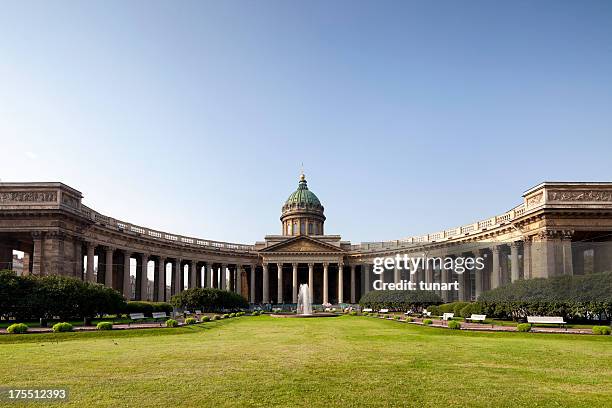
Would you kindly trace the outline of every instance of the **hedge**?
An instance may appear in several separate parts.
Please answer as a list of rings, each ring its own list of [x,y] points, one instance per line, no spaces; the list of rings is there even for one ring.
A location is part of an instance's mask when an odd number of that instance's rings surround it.
[[[412,309],[418,312],[429,306],[442,303],[440,296],[433,292],[420,290],[412,291],[405,290],[401,291],[397,290],[381,290],[379,291],[372,291],[367,293],[360,299],[359,303],[362,308],[382,309],[386,308],[392,310],[408,310]]]
[[[517,325],[517,331],[522,332],[528,332],[530,331],[532,327],[531,324],[527,323],[522,323]]]
[[[27,332],[28,331],[28,327],[26,324],[22,323],[18,323],[8,326],[7,331],[10,334],[22,334]]]
[[[454,313],[456,317],[461,315],[461,310],[466,306],[471,304],[470,302],[462,301],[454,302],[431,306],[427,308],[428,312],[431,312],[431,314],[437,316],[441,316],[445,313]]]
[[[108,330],[112,330],[113,326],[112,322],[105,321],[103,322],[99,322],[96,327],[97,327],[97,330],[102,330],[100,331]]]
[[[57,316],[63,320],[91,318],[103,314],[117,314],[124,310],[126,306],[123,296],[115,290],[96,283],[84,282],[75,278],[54,275],[46,276],[18,276],[12,271],[0,271],[0,317],[12,320],[35,320],[40,318],[49,320]]]
[[[454,320],[450,320],[448,323],[448,328],[453,329],[460,329],[461,327],[461,323],[458,323],[460,322]]]
[[[512,283],[483,293],[479,296],[478,301],[482,309],[482,313],[500,318],[524,319],[528,315],[561,316],[569,321],[576,320],[592,320],[609,321],[612,316],[612,272],[572,276],[562,276],[545,279],[541,278],[525,280],[519,280]]]
[[[170,328],[179,326],[178,325],[178,321],[177,321],[173,319],[169,319],[164,323],[166,323],[166,327],[170,327]]]
[[[611,329],[609,326],[593,326],[592,329],[593,334],[600,335],[610,335],[612,330]]]
[[[233,292],[211,288],[192,288],[184,291],[179,294],[173,296],[171,300],[171,304],[179,308],[190,309],[196,309],[208,312],[213,312],[225,309],[236,310],[249,307],[248,301],[242,296]]]
[[[73,326],[69,323],[65,322],[59,322],[61,323],[57,323],[52,327],[53,332],[70,332],[73,330]]]

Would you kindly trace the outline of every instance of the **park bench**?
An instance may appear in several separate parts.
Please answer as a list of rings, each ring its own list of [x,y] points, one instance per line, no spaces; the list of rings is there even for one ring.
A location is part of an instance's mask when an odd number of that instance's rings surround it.
[[[431,312],[430,312],[425,309],[425,310],[422,311],[422,315],[424,316],[431,317]]]
[[[371,308],[365,308],[361,311],[366,312],[371,312],[374,310]]]
[[[405,312],[404,315],[409,316],[413,314],[413,311],[411,310],[409,310]]]
[[[486,318],[486,315],[476,314],[471,314],[471,316],[470,317],[465,319],[465,320],[469,320],[473,322],[484,322]]]
[[[454,316],[454,313],[444,313],[442,317],[443,321],[452,320]]]
[[[381,309],[380,308],[379,313],[389,313],[389,310],[385,308],[386,309]]]
[[[129,317],[131,320],[131,322],[129,324],[132,322],[145,320],[146,318],[144,314],[142,313],[131,313],[130,312]]]
[[[153,320],[167,320],[168,316],[167,316],[166,312],[153,312],[152,315]],[[161,321],[160,324],[161,326]]]
[[[527,319],[528,323],[535,324],[557,324],[561,326],[563,326],[567,323],[563,320],[563,317],[549,316],[527,316]]]
[[[200,310],[195,310],[195,314],[196,316],[200,316],[202,313],[202,311]]]

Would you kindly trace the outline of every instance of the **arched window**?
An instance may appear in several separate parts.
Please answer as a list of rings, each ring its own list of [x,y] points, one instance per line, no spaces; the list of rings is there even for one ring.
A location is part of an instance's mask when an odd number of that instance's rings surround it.
[[[305,234],[306,232],[306,225],[305,221],[301,221],[300,224],[300,234]]]
[[[308,225],[308,234],[311,235],[314,233],[313,228],[313,224],[311,221]]]

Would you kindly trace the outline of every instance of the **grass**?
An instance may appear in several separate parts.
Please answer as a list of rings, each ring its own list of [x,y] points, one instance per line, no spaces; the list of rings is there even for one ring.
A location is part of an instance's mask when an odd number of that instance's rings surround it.
[[[232,319],[175,329],[0,336],[1,384],[16,388],[66,386],[70,391],[70,402],[60,405],[65,407],[126,406],[153,407],[188,406],[328,407],[371,406],[376,407],[437,406],[606,406],[612,398],[612,337],[518,333],[485,333],[454,331],[399,323],[387,320],[345,316],[319,319],[276,319],[265,316]]]

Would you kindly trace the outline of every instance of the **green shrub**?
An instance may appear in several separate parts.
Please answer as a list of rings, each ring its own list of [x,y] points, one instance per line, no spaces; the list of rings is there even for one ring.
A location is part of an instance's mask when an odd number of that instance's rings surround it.
[[[594,274],[578,275],[567,275],[548,278],[522,279],[483,293],[478,297],[478,302],[482,307],[482,313],[499,318],[523,319],[527,316],[562,316],[566,320],[583,320],[585,316],[590,316],[594,320],[601,320],[606,321],[612,319],[612,271]]]
[[[226,319],[229,318],[229,314],[223,314],[222,317],[222,319]]]
[[[177,327],[178,325],[178,321],[173,319],[168,319],[166,322],[166,327],[171,327],[169,328]]]
[[[98,331],[99,330],[112,330],[113,326],[113,323],[111,322],[105,321],[103,322],[99,322],[96,327]]]
[[[360,299],[359,304],[363,307],[368,307],[374,309],[385,309],[406,310],[413,309],[420,310],[424,307],[437,304],[442,303],[442,299],[436,293],[429,291],[419,291],[421,290],[411,291],[381,290],[379,291],[371,291],[367,293]]]
[[[201,322],[206,322],[210,321],[210,317],[206,315],[205,315],[201,317]]]
[[[28,328],[27,324],[21,323],[16,323],[11,325],[7,328],[7,332],[10,334],[22,334],[27,332]]]
[[[405,320],[407,322],[412,322],[415,320],[411,317],[406,317]]]
[[[258,316],[262,313],[259,311],[255,310],[251,312],[251,315],[254,316]]]
[[[192,288],[183,291],[179,294],[173,296],[171,302],[175,307],[190,310],[200,310],[208,312],[213,312],[218,310],[227,309],[233,310],[250,307],[248,301],[242,296],[234,292],[212,288]]]
[[[455,313],[456,316],[459,316],[464,318],[468,318],[473,314],[481,314],[482,310],[482,308],[480,304],[476,303],[468,303],[460,309],[459,313]]]
[[[190,325],[197,323],[197,320],[195,318],[191,317],[185,319],[185,324]]]
[[[43,276],[18,276],[14,271],[0,271],[0,317],[16,319],[20,321],[44,319],[50,320],[57,316],[64,321],[72,319],[79,320],[93,317],[98,314],[116,314],[122,312],[125,308],[125,301],[122,295],[115,290],[96,283],[86,282],[75,278],[55,275]]]
[[[449,321],[448,322],[448,328],[453,329],[460,329],[461,327],[461,323],[457,321],[451,320]]]
[[[59,322],[61,323],[57,323],[52,327],[53,332],[70,332],[73,330],[73,326],[69,323],[65,322]]]
[[[399,315],[395,315],[394,314],[393,319],[398,320],[400,320],[400,316]]]
[[[425,319],[424,321],[423,319],[423,324],[426,325],[432,325],[433,321],[430,319]]]
[[[522,323],[517,325],[517,331],[522,332],[528,332],[531,330],[532,326],[530,323]]]
[[[608,326],[593,326],[592,330],[593,334],[600,335],[610,335],[611,333],[611,328]]]
[[[213,321],[219,320],[222,318],[218,315],[214,315],[212,318]]]
[[[356,316],[357,314],[357,312],[355,311],[350,311],[349,314],[351,316]]]
[[[233,318],[236,317],[236,313],[230,313],[229,316],[229,318]]]

